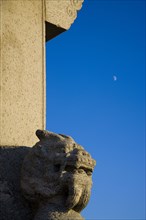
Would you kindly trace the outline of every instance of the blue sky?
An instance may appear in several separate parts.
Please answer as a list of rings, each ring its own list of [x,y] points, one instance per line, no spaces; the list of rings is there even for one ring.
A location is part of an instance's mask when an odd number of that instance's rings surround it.
[[[108,1],[86,0],[81,11],[78,13],[78,17],[72,26],[71,29],[50,41],[46,45],[47,90],[47,130],[59,133],[70,135],[89,152],[96,159],[97,163],[93,176],[93,185],[91,198],[89,204],[81,214],[87,219],[145,219],[145,1],[139,0]],[[117,76],[117,80],[114,80],[113,76]]]

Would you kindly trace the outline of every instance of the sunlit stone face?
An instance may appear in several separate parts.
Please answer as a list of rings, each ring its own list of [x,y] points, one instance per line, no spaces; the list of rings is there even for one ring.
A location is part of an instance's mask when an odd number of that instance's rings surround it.
[[[66,210],[73,210],[76,212],[80,212],[87,204],[89,200],[92,184],[92,174],[95,164],[95,160],[92,159],[89,153],[84,150],[82,146],[78,145],[72,138],[68,136],[55,134],[50,132],[38,130],[36,134],[40,140],[30,151],[24,160],[22,170],[21,185],[24,195],[28,200],[41,204],[44,200],[48,203],[52,202],[56,205],[62,206]]]

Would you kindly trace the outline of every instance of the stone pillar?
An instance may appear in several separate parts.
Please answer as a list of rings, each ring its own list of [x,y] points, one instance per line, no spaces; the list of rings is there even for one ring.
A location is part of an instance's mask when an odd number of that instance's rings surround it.
[[[45,18],[44,7],[44,1],[40,0],[35,1],[23,0],[16,1],[14,0],[2,0],[1,3],[1,72],[0,79],[1,77],[1,89],[0,96],[1,104],[0,108],[1,112],[0,123],[0,145],[19,146],[24,145],[31,146],[36,140],[33,132],[38,128],[44,129],[45,125],[45,87],[44,46],[45,26],[43,22]]]
[[[0,79],[0,145],[15,146],[32,146],[37,140],[33,132],[38,129],[45,129],[46,114],[45,87],[45,39],[49,40],[68,29],[76,17],[78,11],[82,5],[83,0],[36,0],[0,0],[0,28],[1,32],[0,39],[1,56]]]

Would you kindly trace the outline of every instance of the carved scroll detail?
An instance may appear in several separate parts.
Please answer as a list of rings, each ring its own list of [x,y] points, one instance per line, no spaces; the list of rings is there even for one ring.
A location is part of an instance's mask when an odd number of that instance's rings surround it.
[[[83,0],[70,0],[72,5],[74,6],[76,10],[80,10],[82,6]]]
[[[75,20],[77,16],[77,12],[74,7],[73,8],[70,4],[66,9],[66,11],[69,17],[70,17]]]
[[[62,0],[64,1],[56,0],[45,0],[46,10],[46,21],[53,24],[57,26],[65,29],[69,29],[69,28],[76,18],[77,16],[77,11],[81,9],[83,1],[84,0]]]

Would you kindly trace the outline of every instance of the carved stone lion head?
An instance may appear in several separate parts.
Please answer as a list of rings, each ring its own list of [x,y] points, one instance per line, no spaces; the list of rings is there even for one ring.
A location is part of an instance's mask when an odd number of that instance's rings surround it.
[[[21,183],[21,187],[23,191],[25,197],[30,201],[40,203],[46,201],[52,204],[57,204],[62,205],[68,210],[73,210],[79,212],[86,206],[89,200],[92,183],[92,174],[95,164],[95,160],[92,159],[89,153],[84,150],[83,147],[76,143],[71,137],[42,130],[37,130],[36,134],[40,141],[36,143],[34,147],[30,149],[30,151],[24,160],[22,168]]]

